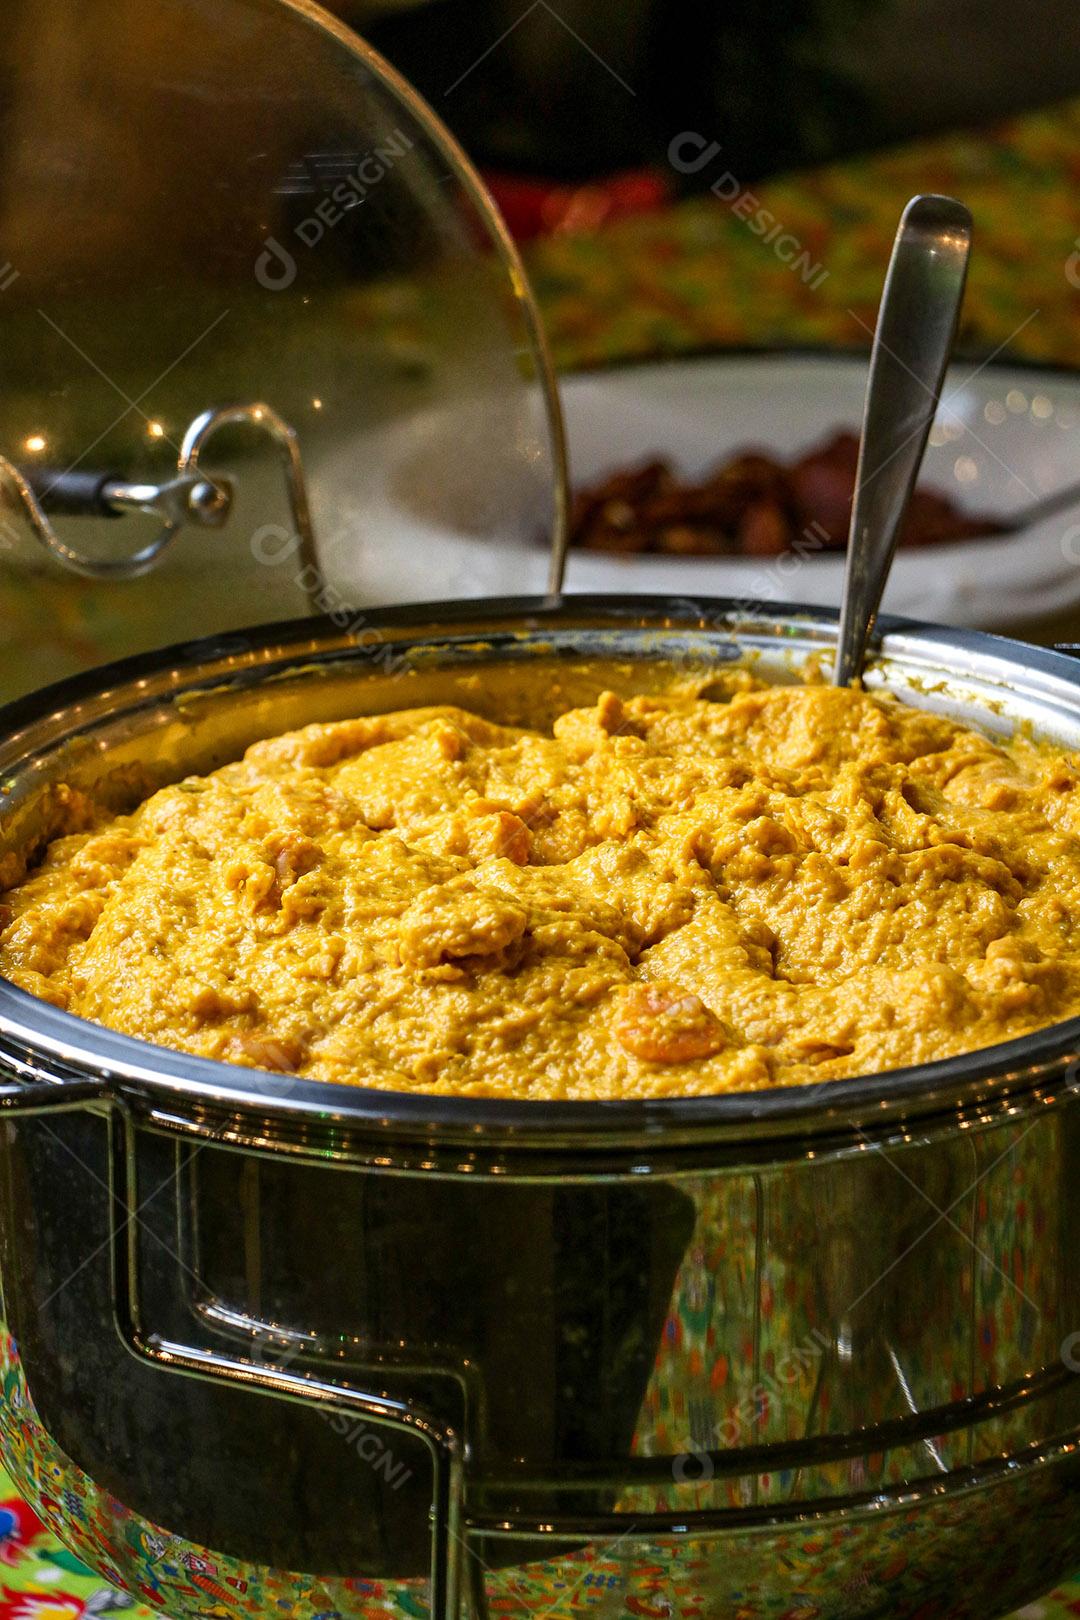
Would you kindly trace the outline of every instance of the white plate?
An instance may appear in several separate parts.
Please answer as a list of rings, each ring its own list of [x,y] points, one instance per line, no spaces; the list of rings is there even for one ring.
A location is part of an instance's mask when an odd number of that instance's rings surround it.
[[[563,393],[578,484],[655,452],[671,457],[681,472],[694,478],[739,447],[758,445],[786,457],[809,448],[838,427],[859,427],[867,365],[855,357],[706,358],[568,378]],[[974,511],[1006,515],[1080,480],[1080,376],[997,365],[952,369],[924,463],[923,479]],[[1080,604],[1080,499],[1076,507],[1016,536],[901,551],[895,561],[883,605],[892,612],[963,626],[1004,629]],[[708,593],[762,601],[785,600],[838,606],[845,566],[842,556],[785,556],[769,560],[630,558],[576,554],[567,573],[570,590]]]
[[[683,475],[693,479],[741,448],[759,447],[787,458],[818,443],[839,427],[857,429],[862,409],[867,363],[857,356],[725,356],[638,365],[567,377],[562,384],[575,484],[581,485],[656,453],[670,458]],[[410,471],[390,481],[373,474],[371,453],[353,505],[334,570],[353,599],[369,603],[541,592],[546,582],[544,549],[514,549],[426,522],[418,492],[429,484],[456,435],[444,418],[399,424],[374,459]],[[973,511],[1007,515],[1080,480],[1080,374],[992,365],[954,368],[948,377],[922,478]],[[883,604],[888,611],[963,626],[1006,630],[1080,605],[1080,500],[1075,507],[1015,536],[899,552]],[[782,600],[838,606],[845,562],[836,554],[768,559],[625,557],[572,553],[566,582],[568,591],[724,596],[755,603]]]

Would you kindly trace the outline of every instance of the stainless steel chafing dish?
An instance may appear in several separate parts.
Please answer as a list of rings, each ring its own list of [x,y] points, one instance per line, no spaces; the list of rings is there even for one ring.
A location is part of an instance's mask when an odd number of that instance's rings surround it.
[[[1078,1022],[925,1068],[788,1091],[647,1104],[518,1104],[403,1096],[212,1065],[77,1021],[0,981],[0,1456],[41,1517],[114,1585],[172,1614],[221,1620],[286,1613],[301,1620],[607,1615],[987,1616],[1032,1596],[1080,1558],[1075,1440],[1080,1416],[1080,1284],[1075,1261]],[[0,271],[0,476],[12,510],[0,525],[0,686],[10,696],[126,648],[141,656],[20,698],[0,713],[0,882],[8,882],[54,828],[61,786],[88,785],[118,806],[293,724],[443,699],[513,719],[523,663],[545,671],[555,705],[748,658],[775,679],[836,644],[836,620],[818,611],[639,599],[561,599],[567,467],[549,360],[520,264],[468,163],[407,85],[306,0],[101,0],[84,22],[77,61],[13,50],[0,222],[21,253]],[[985,637],[891,622],[868,678],[908,698],[1004,731],[1021,721],[1073,748],[1080,742],[1080,691],[1069,659]],[[369,611],[392,591],[395,547],[440,545],[466,595],[485,546],[511,589],[551,589],[549,598]],[[252,631],[234,627],[311,605],[329,616]],[[159,654],[167,623],[214,634]],[[133,158],[130,131],[153,131],[152,164]]]
[[[1075,1252],[1078,1021],[924,1068],[807,1088],[654,1104],[510,1104],[343,1089],[210,1064],[91,1027],[0,983],[0,1060],[5,1071],[0,1244],[4,1305],[3,1458],[42,1516],[117,1583],[177,1614],[434,1615],[572,1612],[576,1593],[599,1593],[601,1613],[774,1613],[799,1604],[828,1615],[987,1615],[1028,1599],[1080,1556],[1075,1486],[1080,1304]],[[586,600],[380,611],[358,639],[308,621],[140,659],[17,703],[0,716],[5,852],[19,854],[47,829],[55,783],[110,783],[118,803],[156,781],[205,768],[294,723],[440,698],[505,715],[524,660],[546,669],[554,696],[639,686],[671,668],[708,669],[744,656],[775,678],[835,641],[835,620],[817,611],[746,617],[735,604]],[[1080,692],[1071,660],[989,637],[892,622],[869,678],[875,686],[1003,731],[1020,720],[1073,747],[1080,738]]]

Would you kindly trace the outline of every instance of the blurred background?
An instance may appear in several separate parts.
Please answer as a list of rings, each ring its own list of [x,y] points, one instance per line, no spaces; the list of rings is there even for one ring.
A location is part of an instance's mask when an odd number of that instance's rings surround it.
[[[556,369],[569,438],[575,515],[569,589],[838,603],[866,363],[891,244],[903,206],[917,192],[946,192],[971,208],[975,243],[954,368],[926,458],[923,493],[884,600],[893,612],[1049,640],[1080,639],[1080,36],[1076,0],[665,0],[330,0],[330,9],[383,53],[465,146],[518,242]],[[376,604],[544,590],[558,462],[520,286],[454,173],[454,161],[348,48],[276,0],[7,0],[0,81],[0,452],[28,472],[69,468],[154,482],[174,476],[183,435],[200,411],[238,399],[266,399],[297,430],[311,484],[319,541],[316,573],[259,562],[250,538],[292,520],[274,447],[243,430],[215,442],[212,464],[236,479],[235,515],[222,534],[190,528],[144,580],[102,585],[64,571],[38,547],[9,492],[0,519],[0,693],[28,688],[123,653],[336,604],[348,624]],[[155,532],[150,517],[57,519],[68,544],[110,555]]]
[[[926,458],[925,483],[886,600],[896,611],[1050,639],[1080,635],[1080,507],[1063,498],[1080,477],[1080,227],[1080,15],[1073,0],[728,0],[339,0],[338,10],[416,84],[475,159],[524,251],[563,381],[579,492],[571,582],[596,589],[674,589],[836,601],[840,587],[863,374],[844,359],[866,355],[895,222],[912,194],[935,190],[962,198],[975,216],[975,245],[954,376]],[[1062,503],[1042,524],[1034,521],[1048,495]]]
[[[722,145],[727,165],[746,182],[931,133],[982,124],[1080,93],[1080,28],[1074,0],[779,0],[765,7],[754,0],[558,0],[557,6],[518,0],[340,0],[331,8],[365,35],[420,88],[479,162],[489,169],[578,183],[655,165],[663,170],[669,141],[677,130],[700,129]]]

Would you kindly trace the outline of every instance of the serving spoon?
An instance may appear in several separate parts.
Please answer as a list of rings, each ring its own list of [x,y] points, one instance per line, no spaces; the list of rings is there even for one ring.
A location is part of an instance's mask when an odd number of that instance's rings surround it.
[[[964,205],[949,197],[921,194],[908,203],[901,217],[884,285],[871,355],[850,528],[834,677],[836,685],[845,686],[861,677],[869,640],[939,402],[943,378],[953,346],[965,284],[973,219]]]

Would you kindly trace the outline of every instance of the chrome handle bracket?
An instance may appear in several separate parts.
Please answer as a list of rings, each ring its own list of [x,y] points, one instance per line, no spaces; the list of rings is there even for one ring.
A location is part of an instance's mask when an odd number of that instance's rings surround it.
[[[245,1353],[227,1354],[156,1332],[144,1317],[139,1259],[138,1220],[141,1203],[138,1175],[136,1125],[130,1114],[122,1113],[114,1121],[111,1163],[110,1235],[113,1314],[120,1338],[132,1356],[159,1370],[226,1385],[333,1414],[339,1413],[420,1441],[426,1449],[432,1468],[430,1594],[430,1620],[460,1620],[462,1555],[464,1548],[464,1445],[455,1428],[413,1403],[336,1382],[296,1365],[294,1337],[269,1330]]]
[[[223,427],[240,424],[251,425],[271,438],[282,460],[288,500],[295,531],[300,541],[300,558],[304,564],[317,569],[317,552],[306,477],[297,434],[294,428],[265,402],[257,402],[209,409],[195,418],[184,435],[177,469],[181,476],[198,474],[202,455],[211,438]]]
[[[104,1078],[84,1080],[17,1082],[0,1085],[0,1116],[13,1116],[26,1117],[75,1111],[109,1100],[109,1084]]]
[[[99,581],[138,579],[150,572],[184,527],[219,528],[227,523],[236,494],[231,480],[208,475],[200,470],[200,457],[210,438],[223,426],[244,423],[269,436],[283,459],[287,498],[305,563],[315,563],[315,543],[306,478],[295,430],[265,402],[258,402],[208,409],[193,420],[183,437],[175,477],[158,484],[116,477],[102,480],[97,494],[111,516],[135,512],[162,517],[162,527],[143,547],[122,557],[91,557],[60,538],[47,511],[51,490],[62,493],[70,473],[59,472],[54,478],[32,479],[9,459],[0,455],[0,481],[26,519],[37,543],[68,572]],[[101,515],[100,503],[87,509],[91,515]]]

